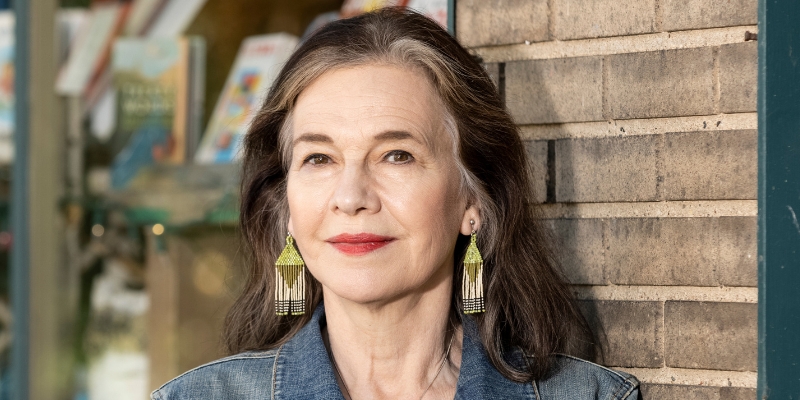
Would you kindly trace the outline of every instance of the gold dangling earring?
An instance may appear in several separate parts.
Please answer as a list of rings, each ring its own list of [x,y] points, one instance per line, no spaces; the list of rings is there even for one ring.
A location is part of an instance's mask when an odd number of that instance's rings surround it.
[[[474,220],[470,220],[470,223],[473,227],[470,243],[466,251],[463,263],[464,267],[462,287],[462,294],[463,312],[466,314],[485,312],[485,308],[483,284],[483,259],[476,245],[476,232],[474,229]]]
[[[276,314],[280,316],[293,315],[302,315],[305,311],[305,286],[304,271],[305,263],[294,245],[294,239],[289,232],[286,239],[286,244],[282,252],[275,263],[276,271],[276,283],[275,300]]]

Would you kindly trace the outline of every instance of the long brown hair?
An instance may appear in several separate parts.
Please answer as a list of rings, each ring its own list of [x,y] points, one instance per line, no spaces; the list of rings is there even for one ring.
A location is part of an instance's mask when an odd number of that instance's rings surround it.
[[[357,17],[329,23],[300,46],[282,69],[245,138],[243,149],[240,223],[249,266],[245,288],[227,316],[225,339],[230,353],[276,348],[289,339],[309,321],[310,313],[300,317],[276,316],[274,305],[274,262],[282,249],[289,214],[286,193],[288,155],[284,127],[298,96],[314,79],[333,69],[373,63],[386,63],[417,68],[427,74],[440,96],[453,132],[464,191],[470,199],[480,205],[481,223],[478,244],[484,256],[486,312],[475,317],[482,341],[494,366],[507,378],[520,383],[542,378],[550,369],[554,352],[574,353],[590,331],[558,272],[549,246],[535,214],[531,180],[525,153],[518,131],[485,70],[455,39],[433,21],[416,13],[402,9],[384,9]],[[455,249],[453,315],[457,317],[461,302],[459,289],[463,271],[460,265],[469,237],[460,236]],[[320,283],[306,272],[306,310],[313,310],[323,298]],[[507,356],[512,348],[519,348],[530,357],[526,366],[512,365]]]

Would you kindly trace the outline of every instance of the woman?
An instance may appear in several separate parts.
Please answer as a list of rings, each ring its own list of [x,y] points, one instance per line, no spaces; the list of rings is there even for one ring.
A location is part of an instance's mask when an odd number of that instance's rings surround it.
[[[563,354],[578,352],[589,330],[554,267],[530,205],[534,203],[525,152],[517,131],[484,69],[446,32],[427,18],[408,11],[389,9],[329,24],[305,42],[285,65],[245,139],[240,227],[250,252],[251,267],[245,290],[228,315],[226,338],[232,356],[198,368],[166,384],[152,395],[154,399],[308,399],[312,398],[473,399],[489,398],[584,399],[635,399],[639,393],[636,379]]]

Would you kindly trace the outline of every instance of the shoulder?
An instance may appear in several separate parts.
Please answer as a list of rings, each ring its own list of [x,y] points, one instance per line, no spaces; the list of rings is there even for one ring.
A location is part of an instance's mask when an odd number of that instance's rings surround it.
[[[152,393],[151,398],[155,400],[212,399],[226,399],[230,398],[245,399],[257,399],[268,398],[272,390],[272,380],[275,361],[278,350],[247,352],[220,359],[193,369],[171,380]]]
[[[623,372],[613,370],[575,357],[560,354],[554,356],[555,360],[552,373],[547,377],[536,384],[542,400],[569,398],[594,399],[636,400],[639,396],[639,381],[633,376]]]

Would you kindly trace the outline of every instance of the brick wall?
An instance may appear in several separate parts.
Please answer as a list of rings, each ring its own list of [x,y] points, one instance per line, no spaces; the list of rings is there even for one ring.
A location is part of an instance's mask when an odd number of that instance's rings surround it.
[[[522,132],[533,164],[536,188],[544,217],[560,243],[564,269],[589,320],[599,333],[605,349],[603,364],[635,374],[643,383],[644,399],[751,399],[756,397],[757,312],[756,219],[757,144],[756,89],[757,59],[756,42],[745,42],[745,31],[757,32],[757,0],[457,0],[456,27],[458,39],[484,61]]]

